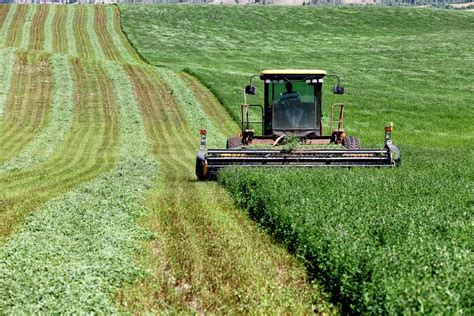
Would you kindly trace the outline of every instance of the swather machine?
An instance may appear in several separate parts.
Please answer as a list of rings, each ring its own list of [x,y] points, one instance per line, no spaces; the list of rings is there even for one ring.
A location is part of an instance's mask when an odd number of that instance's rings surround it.
[[[337,78],[337,84],[333,88],[334,94],[343,94],[344,90],[337,75],[332,75],[320,70],[291,70],[266,70],[250,78],[250,85],[245,87],[244,102],[241,106],[241,131],[237,137],[228,138],[226,149],[206,149],[206,131],[201,129],[201,143],[196,162],[196,174],[199,180],[213,179],[219,169],[229,166],[258,167],[284,167],[288,166],[301,167],[391,167],[400,165],[400,151],[391,141],[392,124],[385,126],[385,146],[379,149],[361,149],[359,140],[355,137],[346,135],[344,131],[344,104],[338,103],[331,106],[329,134],[323,135],[322,112],[322,88],[324,77],[333,76]],[[264,105],[247,104],[246,95],[254,95],[257,91],[251,80],[258,76],[264,83]],[[256,120],[250,111],[255,109],[259,111],[260,120]],[[297,146],[284,146],[290,141],[294,144],[296,139]],[[335,110],[339,110],[339,116],[334,116]]]

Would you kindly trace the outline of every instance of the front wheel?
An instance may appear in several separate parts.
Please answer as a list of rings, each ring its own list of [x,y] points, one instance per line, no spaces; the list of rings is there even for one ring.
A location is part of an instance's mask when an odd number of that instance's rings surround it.
[[[360,142],[360,141],[357,137],[349,136],[347,137],[345,137],[343,141],[343,146],[347,148],[348,149],[356,150],[361,149]]]

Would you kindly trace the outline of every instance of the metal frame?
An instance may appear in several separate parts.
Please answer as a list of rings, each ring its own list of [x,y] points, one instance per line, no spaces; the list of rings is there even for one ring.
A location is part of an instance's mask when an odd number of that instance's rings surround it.
[[[338,126],[337,130],[339,131],[343,131],[344,127],[344,110],[345,104],[343,103],[336,103],[331,106],[330,115],[330,134],[332,134],[334,132],[333,125],[335,123],[334,116],[334,110],[336,106],[339,106],[340,108],[339,118],[338,122]]]
[[[260,123],[261,124],[262,132],[263,134],[264,124],[264,108],[262,105],[252,104],[241,104],[241,129],[243,133],[246,129],[249,129],[249,125],[252,124]],[[261,118],[263,118],[259,121],[250,121],[249,118],[249,109],[252,107],[260,107],[261,111]],[[245,125],[247,126],[245,128],[244,124]]]

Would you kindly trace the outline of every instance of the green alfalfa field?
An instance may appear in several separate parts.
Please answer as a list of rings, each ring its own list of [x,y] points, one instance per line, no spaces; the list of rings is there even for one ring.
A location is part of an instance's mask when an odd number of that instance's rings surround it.
[[[179,71],[153,67],[142,61],[122,31],[118,6],[60,5],[0,5],[0,52],[3,61],[0,70],[0,314],[12,314],[221,313],[271,313],[310,314],[315,310],[326,313],[336,311],[318,283],[309,279],[303,264],[276,243],[233,203],[231,196],[218,183],[198,183],[194,176],[195,145],[199,140],[196,130],[203,122],[213,134],[215,144],[225,141],[224,130],[235,128],[236,124],[208,89],[193,77]]]
[[[0,314],[111,313],[309,314],[314,313],[472,313],[472,147],[471,110],[472,85],[472,14],[461,12],[400,8],[346,8],[175,6],[0,5],[0,133]],[[342,99],[348,106],[348,131],[361,138],[364,146],[381,146],[385,122],[395,121],[394,141],[403,151],[403,166],[396,170],[284,171],[280,172],[228,170],[221,175],[221,184],[196,182],[193,168],[199,141],[198,128],[207,128],[211,146],[225,146],[225,137],[236,133],[241,90],[250,75],[265,67],[319,67],[342,75],[347,93]],[[327,93],[326,104],[341,100]]]
[[[310,274],[321,281],[337,302],[342,302],[342,310],[349,313],[398,314],[404,313],[471,314],[473,310],[474,256],[473,147],[474,44],[474,14],[426,8],[353,7],[254,7],[140,6],[120,5],[124,31],[145,60],[152,64],[185,71],[199,78],[217,97],[232,117],[238,122],[243,89],[249,77],[263,69],[282,68],[309,68],[324,69],[341,75],[347,93],[342,97],[331,95],[328,80],[323,102],[326,106],[342,100],[347,105],[346,132],[361,139],[363,147],[383,147],[383,125],[394,121],[393,141],[402,150],[402,166],[396,169],[308,170],[262,170],[228,169],[220,174],[219,180],[231,193],[239,205],[266,230],[305,263]],[[259,103],[263,94],[258,94],[250,103]],[[235,134],[236,130],[226,130],[228,136]]]

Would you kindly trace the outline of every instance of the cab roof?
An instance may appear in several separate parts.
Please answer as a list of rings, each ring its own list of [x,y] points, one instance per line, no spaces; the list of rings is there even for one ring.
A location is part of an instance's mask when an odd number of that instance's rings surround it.
[[[323,76],[327,74],[326,71],[322,70],[310,69],[276,69],[272,70],[263,70],[260,74],[264,76],[273,75],[318,75]]]

